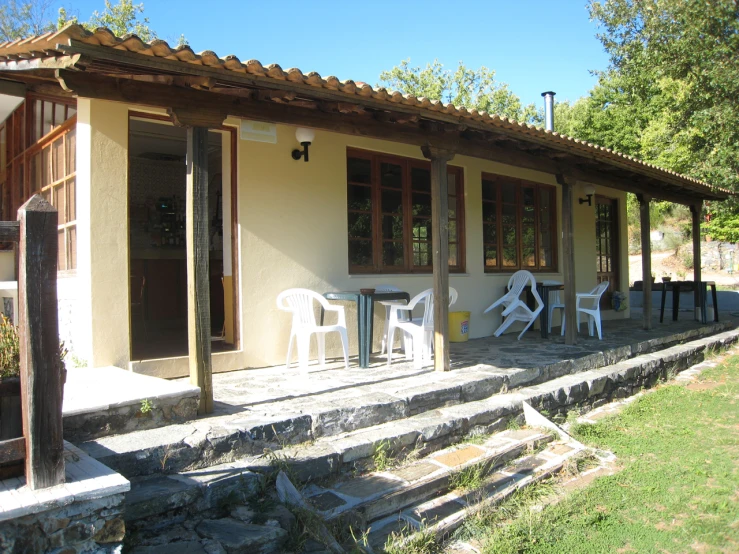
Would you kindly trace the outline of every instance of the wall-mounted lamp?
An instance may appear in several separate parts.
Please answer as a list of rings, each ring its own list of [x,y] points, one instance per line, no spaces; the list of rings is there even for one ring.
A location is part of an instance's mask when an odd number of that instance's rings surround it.
[[[595,193],[595,188],[591,185],[584,185],[583,190],[584,194],[585,192],[586,198],[579,198],[579,204],[587,203],[589,207],[592,206],[592,198]]]
[[[303,157],[305,162],[309,162],[309,148],[315,137],[315,131],[307,128],[296,128],[296,140],[303,146],[303,150],[295,149],[292,152],[292,158],[296,161]]]

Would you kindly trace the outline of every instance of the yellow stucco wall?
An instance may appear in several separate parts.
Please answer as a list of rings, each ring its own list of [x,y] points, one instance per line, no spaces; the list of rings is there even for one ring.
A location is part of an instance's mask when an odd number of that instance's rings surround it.
[[[238,140],[238,237],[240,256],[238,260],[240,325],[240,351],[213,355],[214,372],[284,363],[291,316],[276,309],[275,298],[285,288],[303,287],[322,292],[332,290],[355,290],[380,284],[394,284],[413,295],[431,286],[431,275],[349,276],[347,259],[346,148],[353,147],[421,159],[420,148],[390,142],[317,131],[308,163],[291,160],[290,151],[297,146],[294,127],[277,125],[277,144]],[[126,241],[127,237],[125,148],[127,132],[125,105],[83,100],[81,109],[90,111],[89,120],[98,124],[93,133],[100,136],[91,156],[103,165],[92,173],[94,202],[115,202],[117,214],[106,213],[107,222],[96,213],[90,225],[108,229],[100,236],[106,249],[117,251],[103,254],[103,246],[92,249],[101,268],[90,273],[102,283],[93,287],[92,318],[110,327],[104,334],[110,344],[94,342],[95,360],[105,358],[109,364],[123,358],[123,341],[128,349],[128,302]],[[500,323],[499,310],[483,316],[483,310],[501,295],[510,275],[490,275],[483,272],[482,245],[481,172],[509,175],[556,186],[554,175],[458,155],[452,163],[465,169],[466,274],[451,274],[450,283],[461,293],[454,310],[471,311],[470,336],[477,337],[489,336]],[[579,205],[575,199],[576,285],[578,291],[590,290],[595,284],[594,207]],[[132,370],[163,376],[186,375],[186,358],[130,363]],[[622,283],[628,283],[625,219],[625,193],[598,188],[597,193],[620,199],[622,247],[621,252]],[[357,347],[355,307],[346,305],[351,352],[356,353]],[[382,328],[383,306],[376,305],[376,345]],[[563,279],[560,273],[537,274],[538,279]],[[337,354],[338,340],[328,340],[329,355]],[[561,210],[561,188],[557,185],[557,207]],[[95,301],[103,297],[109,302],[105,307]],[[605,316],[628,317],[628,311]],[[581,186],[575,187],[575,198],[582,195]],[[239,120],[229,120],[226,124],[238,126]]]

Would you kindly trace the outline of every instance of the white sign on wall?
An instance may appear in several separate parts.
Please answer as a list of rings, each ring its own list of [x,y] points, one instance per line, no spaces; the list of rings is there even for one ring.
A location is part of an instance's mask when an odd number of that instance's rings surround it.
[[[276,125],[272,123],[245,120],[241,120],[240,127],[240,136],[241,140],[245,140],[268,143],[275,144],[277,143]]]

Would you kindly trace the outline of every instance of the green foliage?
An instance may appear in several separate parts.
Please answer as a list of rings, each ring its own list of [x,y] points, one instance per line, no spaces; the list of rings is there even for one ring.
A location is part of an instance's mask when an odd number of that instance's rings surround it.
[[[140,413],[143,414],[147,414],[151,412],[153,408],[153,403],[148,399],[142,399],[141,402],[140,409]]]
[[[590,17],[601,27],[599,37],[610,57],[610,68],[599,75],[599,82],[571,122],[567,123],[570,134],[638,157],[648,162],[733,190],[739,190],[739,55],[739,8],[733,0],[700,1],[696,0],[590,0]],[[717,236],[735,236],[734,214],[739,210],[739,200],[731,197],[728,201],[707,206],[708,213],[728,216],[716,219],[711,232]]]
[[[476,463],[454,472],[449,475],[449,487],[451,490],[472,491],[480,489],[483,486],[485,478],[489,475],[494,465],[492,460]]]
[[[0,377],[15,377],[19,375],[20,370],[19,338],[17,332],[17,328],[4,316],[0,316]]]
[[[442,552],[442,547],[436,540],[435,534],[427,525],[425,521],[422,521],[420,529],[416,529],[408,523],[400,532],[392,532],[388,538],[384,547],[385,554],[433,554]]]
[[[121,36],[129,33],[133,33],[146,42],[157,38],[156,34],[149,26],[149,19],[145,17],[138,18],[144,11],[144,3],[134,5],[131,0],[121,0],[116,4],[112,4],[110,0],[105,0],[105,8],[102,12],[94,11],[89,21],[85,26],[92,30],[99,27],[105,27],[111,30],[116,35]]]
[[[519,97],[512,92],[507,83],[500,83],[495,80],[495,71],[483,66],[476,70],[470,69],[461,61],[455,71],[447,69],[437,60],[423,68],[410,66],[410,59],[401,61],[400,65],[380,74],[380,85],[411,95],[454,104],[458,106],[507,117],[518,121],[541,124],[542,115],[533,104],[523,106]]]
[[[703,233],[710,236],[715,240],[726,242],[739,242],[739,214],[734,214],[727,212],[722,212],[712,217],[711,221],[704,224],[701,228]]]
[[[16,0],[5,0],[0,7],[0,42],[11,41],[30,36],[42,34],[55,28],[48,15],[54,0],[30,0],[26,2],[20,2]]]
[[[392,446],[390,442],[386,440],[382,440],[375,448],[373,454],[373,466],[375,471],[384,471],[394,465],[398,461],[392,452]]]

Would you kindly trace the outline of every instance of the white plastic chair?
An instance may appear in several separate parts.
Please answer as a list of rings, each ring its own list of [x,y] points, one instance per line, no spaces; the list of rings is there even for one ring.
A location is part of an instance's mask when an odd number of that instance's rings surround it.
[[[529,271],[521,270],[513,274],[509,280],[508,285],[508,292],[485,310],[484,313],[488,313],[501,304],[504,308],[502,314],[505,319],[499,327],[494,333],[494,336],[499,337],[514,321],[521,321],[527,324],[518,336],[518,341],[534,322],[543,308],[543,302],[536,288],[536,281],[533,275]],[[531,288],[531,292],[537,305],[533,311],[528,307],[526,303],[519,298],[522,292],[528,284]]]
[[[381,349],[381,355],[385,353],[387,347],[392,351],[392,343],[388,343],[388,334],[391,309],[391,305],[405,305],[407,301],[400,299],[402,300],[388,300],[380,301],[380,304],[385,305],[385,321]],[[379,285],[375,287],[375,292],[402,292],[401,289],[391,285]],[[408,335],[403,332],[403,350],[406,355],[409,355],[411,347]]]
[[[434,319],[433,287],[418,294],[406,305],[390,305],[391,310],[388,329],[388,344],[392,344],[394,337],[395,330],[399,329],[411,337],[413,348],[413,359],[415,368],[419,369],[423,367],[425,361],[430,361],[433,347]],[[423,318],[412,319],[412,310],[423,301],[424,305]],[[449,287],[449,306],[453,305],[459,296],[455,288]],[[399,311],[407,311],[409,316],[411,316],[410,320],[402,320],[399,316]],[[392,353],[390,348],[387,353],[387,365],[391,363]]]
[[[564,319],[564,308],[565,306],[560,296],[560,290],[553,290],[549,292],[548,319],[548,330],[551,334],[554,309],[561,309],[562,311],[561,318]],[[542,281],[542,285],[561,285],[561,282],[549,280]]]
[[[344,307],[330,304],[322,295],[307,289],[294,288],[286,290],[279,294],[277,298],[277,305],[279,309],[293,313],[293,318],[286,360],[286,369],[290,368],[293,340],[297,342],[299,366],[302,371],[307,371],[308,364],[311,335],[315,333],[317,342],[319,363],[325,365],[325,334],[331,332],[337,332],[341,335],[345,365],[348,370],[348,337]],[[315,318],[314,301],[319,303],[323,310],[337,312],[338,322],[333,325],[318,325]]]
[[[602,329],[600,307],[600,301],[601,297],[609,287],[609,281],[603,281],[588,293],[577,293],[576,300],[577,328],[579,334],[580,322],[580,312],[586,314],[588,318],[588,326],[589,336],[593,337],[593,323],[597,330],[599,340],[602,340]],[[562,330],[561,334],[565,335],[565,320],[563,317],[562,324]],[[583,300],[586,307],[580,307]]]

